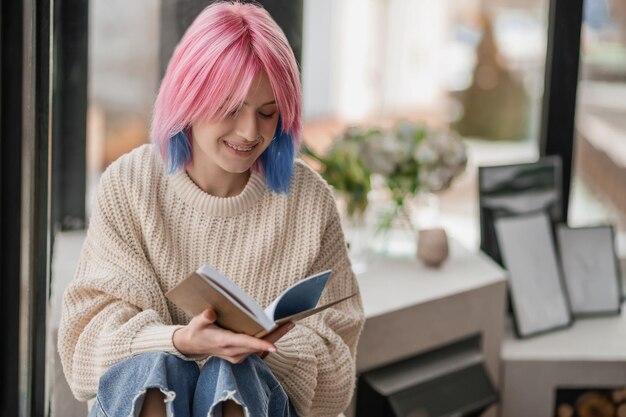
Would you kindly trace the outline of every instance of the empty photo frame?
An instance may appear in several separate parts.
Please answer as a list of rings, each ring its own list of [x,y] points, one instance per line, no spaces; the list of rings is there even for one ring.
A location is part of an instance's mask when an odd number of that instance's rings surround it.
[[[552,232],[551,222],[547,212],[541,211],[536,213],[514,216],[495,218],[495,228],[504,264],[509,273],[509,286],[516,332],[519,337],[526,337],[569,326],[572,322],[561,278]]]
[[[494,227],[494,221],[496,217],[536,212],[542,210],[548,211],[553,224],[562,221],[562,174],[561,159],[557,156],[542,157],[537,162],[509,165],[480,167],[478,176],[479,192],[481,249],[495,261],[502,266],[502,259]]]
[[[557,236],[565,285],[572,312],[575,317],[595,315],[620,314],[621,309],[622,293],[620,276],[615,248],[614,232],[611,226],[572,228],[565,225],[558,225]]]

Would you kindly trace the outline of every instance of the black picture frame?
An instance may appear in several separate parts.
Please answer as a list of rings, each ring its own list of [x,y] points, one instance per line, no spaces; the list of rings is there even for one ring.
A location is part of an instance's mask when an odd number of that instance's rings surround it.
[[[561,267],[558,259],[550,215],[546,210],[511,216],[499,216],[495,218],[494,225],[504,264],[509,273],[509,289],[515,331],[518,338],[526,338],[570,327],[573,321],[564,286]]]
[[[581,227],[571,227],[565,224],[558,224],[556,234],[565,286],[573,317],[578,318],[617,315],[621,314],[621,306],[623,299],[623,292],[619,262],[615,246],[615,232],[612,225],[601,225]]]
[[[562,181],[562,164],[560,156],[549,156],[541,158],[534,162],[493,166],[485,166],[479,167],[478,179],[481,250],[503,267],[503,263],[494,226],[494,221],[497,217],[517,215],[535,212],[539,210],[547,210],[553,223],[563,222]]]

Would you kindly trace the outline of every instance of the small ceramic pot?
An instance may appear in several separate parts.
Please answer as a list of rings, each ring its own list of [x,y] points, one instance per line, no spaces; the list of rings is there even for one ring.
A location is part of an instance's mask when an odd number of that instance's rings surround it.
[[[435,228],[429,229],[420,230],[418,234],[417,251],[417,258],[421,260],[426,266],[435,268],[440,266],[448,256],[449,250],[447,234],[443,228]]]

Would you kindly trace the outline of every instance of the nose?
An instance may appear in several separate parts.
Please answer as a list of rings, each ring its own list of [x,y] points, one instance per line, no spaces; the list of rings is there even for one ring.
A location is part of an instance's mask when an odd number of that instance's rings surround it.
[[[251,142],[255,142],[259,135],[257,119],[254,112],[246,111],[241,111],[237,119],[237,128],[236,133],[241,137],[247,141]]]

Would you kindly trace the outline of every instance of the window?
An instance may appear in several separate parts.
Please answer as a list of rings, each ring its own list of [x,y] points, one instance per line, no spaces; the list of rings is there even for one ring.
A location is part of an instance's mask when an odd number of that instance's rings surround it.
[[[465,173],[446,191],[440,194],[442,221],[448,232],[467,246],[478,249],[479,241],[477,186],[477,166],[534,161],[539,155],[538,145],[547,39],[548,2],[544,0],[525,2],[495,1],[484,7],[478,3],[457,1],[436,3],[420,0],[305,0],[303,40],[303,79],[305,122],[305,143],[317,150],[322,150],[349,124],[388,126],[401,119],[424,122],[429,125],[448,127],[461,133],[468,148],[469,164]]]
[[[621,258],[626,258],[626,4],[616,0],[586,0],[580,52],[581,64],[579,75],[576,121],[575,164],[572,186],[572,201],[570,221],[573,225],[584,225],[607,223],[616,225],[617,248]]]

